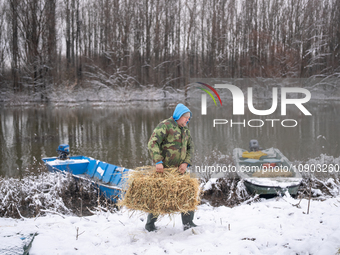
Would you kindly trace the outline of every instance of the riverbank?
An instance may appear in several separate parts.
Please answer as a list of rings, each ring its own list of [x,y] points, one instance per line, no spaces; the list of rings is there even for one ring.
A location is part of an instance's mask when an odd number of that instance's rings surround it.
[[[105,87],[90,85],[85,87],[61,86],[52,89],[37,93],[15,93],[10,90],[0,91],[0,104],[16,106],[50,102],[55,103],[70,104],[87,102],[96,103],[113,103],[117,104],[145,101],[161,101],[182,100],[193,98],[200,100],[202,91],[197,89],[200,84],[193,82],[182,88],[173,88],[169,86],[158,87],[153,85],[134,87]],[[246,97],[248,93],[248,88],[252,88],[252,92],[253,102],[257,104],[272,101],[273,96],[273,92],[272,88],[295,87],[307,89],[311,93],[311,97],[310,101],[340,101],[340,91],[335,80],[325,84],[320,81],[309,82],[304,79],[263,79],[259,78],[249,79],[239,79],[232,81],[227,80],[225,81],[221,80],[215,81],[212,79],[203,79],[196,79],[200,82],[204,81],[210,84],[223,83],[234,84],[242,90]],[[228,89],[217,89],[219,96],[223,99],[232,100],[232,95]],[[298,93],[288,93],[287,98],[296,98]],[[280,91],[278,98],[280,99]]]
[[[92,215],[94,211],[103,210],[110,212],[114,212],[118,209],[116,205],[103,197],[99,196],[98,191],[90,182],[75,179],[69,174],[43,172],[36,175],[30,175],[26,176],[21,179],[13,178],[0,178],[0,217],[8,217],[20,219],[42,216],[52,213],[63,215],[84,216]],[[200,179],[201,187],[203,191],[202,200],[202,204],[208,204],[215,207],[222,206],[234,207],[248,201],[259,201],[258,195],[248,193],[242,180],[235,178],[211,178],[209,179]],[[314,176],[310,178],[304,178],[297,195],[296,198],[301,199],[310,199],[322,201],[327,199],[336,197],[340,195],[340,178],[335,176],[321,179]]]
[[[340,197],[327,198],[323,201],[311,201],[309,214],[307,214],[308,200],[304,199],[300,200],[286,196],[270,199],[261,199],[257,202],[245,202],[233,208],[223,206],[219,207],[214,207],[208,204],[200,205],[193,221],[200,226],[183,232],[180,214],[171,218],[163,217],[156,223],[159,229],[156,233],[149,233],[144,228],[147,214],[141,213],[132,214],[123,209],[114,213],[102,211],[96,211],[94,215],[86,217],[59,215],[49,213],[43,217],[14,219],[8,218],[0,218],[0,249],[8,249],[10,236],[15,233],[25,234],[36,233],[30,252],[31,255],[48,254],[179,254],[320,254],[336,254],[340,246],[340,234],[339,217]]]

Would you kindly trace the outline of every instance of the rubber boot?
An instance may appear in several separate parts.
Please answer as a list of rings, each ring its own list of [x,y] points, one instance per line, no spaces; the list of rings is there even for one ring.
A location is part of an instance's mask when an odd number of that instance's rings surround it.
[[[190,211],[187,213],[181,213],[183,226],[184,230],[186,230],[193,227],[197,227],[198,226],[194,223],[193,222],[194,215],[194,211]]]
[[[145,229],[150,232],[155,231],[157,229],[154,223],[157,221],[158,216],[154,216],[153,214],[149,213],[147,217],[147,222],[145,226]]]

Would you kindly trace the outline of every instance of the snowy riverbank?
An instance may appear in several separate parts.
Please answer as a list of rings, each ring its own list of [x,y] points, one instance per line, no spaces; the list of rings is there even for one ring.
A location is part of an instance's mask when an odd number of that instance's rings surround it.
[[[47,254],[205,254],[336,254],[340,246],[340,222],[339,218],[340,196],[321,201],[311,201],[310,211],[307,215],[308,199],[298,200],[290,197],[276,198],[245,204],[233,208],[223,207],[213,207],[207,204],[201,205],[195,216],[195,222],[199,227],[183,232],[180,215],[175,215],[174,219],[164,217],[157,222],[159,229],[156,233],[149,233],[144,230],[144,226],[146,218],[145,214],[131,214],[124,209],[115,213],[98,212],[95,216],[81,217],[54,215],[27,219],[20,219],[0,218],[0,248],[7,248],[10,244],[6,236],[16,233],[37,233],[30,251],[30,255]]]
[[[150,101],[164,101],[168,100],[183,101],[189,98],[193,98],[197,100],[201,100],[201,90],[197,90],[198,83],[193,82],[184,87],[178,88],[174,88],[170,86],[157,87],[152,85],[146,86],[141,85],[137,88],[131,87],[98,87],[94,85],[76,88],[67,86],[61,86],[42,93],[44,97],[47,101],[41,102],[41,92],[32,94],[22,93],[15,93],[10,90],[0,91],[0,103],[9,106],[16,106],[20,105],[27,106],[47,102],[51,102],[57,105],[64,104],[80,104],[84,102],[88,102],[96,104],[130,104],[131,102]],[[257,78],[258,79],[244,79],[241,81],[228,82],[240,87],[245,95],[248,95],[247,87],[253,88],[253,99],[255,103],[262,103],[268,101],[272,101],[273,96],[272,88],[290,87],[306,88],[311,94],[311,101],[323,102],[326,101],[339,101],[340,97],[340,90],[332,83],[324,85],[312,85],[308,82],[302,79],[285,80],[285,79],[274,80]],[[217,89],[221,98],[231,100],[232,96],[228,89]],[[227,81],[213,81],[208,78],[206,82],[210,84],[223,83],[227,83]],[[198,79],[200,82],[207,79]]]

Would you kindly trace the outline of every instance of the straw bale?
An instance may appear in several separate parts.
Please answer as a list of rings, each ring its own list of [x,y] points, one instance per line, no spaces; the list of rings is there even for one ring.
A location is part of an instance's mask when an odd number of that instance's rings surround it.
[[[155,171],[155,167],[149,166],[137,168],[129,173],[128,180],[128,188],[126,191],[125,195],[118,205],[123,206],[130,210],[138,210],[158,215],[172,214],[178,212],[187,212],[196,210],[200,202],[200,188],[198,178],[190,178],[190,174],[181,174],[178,172],[178,168],[166,168],[162,174]]]

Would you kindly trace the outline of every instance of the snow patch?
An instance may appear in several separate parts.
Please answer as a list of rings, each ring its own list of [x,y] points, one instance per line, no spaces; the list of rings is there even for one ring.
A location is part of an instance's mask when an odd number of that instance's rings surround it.
[[[99,166],[98,166],[97,171],[102,177],[105,171]]]
[[[47,161],[46,163],[52,166],[59,165],[66,165],[82,163],[88,163],[90,162],[86,159],[69,159],[63,160],[58,159],[51,161]]]
[[[201,205],[195,214],[194,221],[199,227],[183,231],[180,214],[176,214],[172,218],[164,217],[159,219],[156,224],[159,229],[156,233],[149,233],[144,228],[147,215],[143,213],[131,215],[127,211],[123,210],[113,213],[99,212],[95,215],[87,217],[60,216],[51,214],[33,219],[16,220],[7,218],[0,218],[0,232],[8,234],[31,231],[38,233],[29,252],[33,255],[48,254],[135,254],[178,254],[189,255],[198,253],[207,254],[313,254],[335,254],[340,246],[340,236],[339,217],[340,197],[330,198],[324,201],[311,201],[309,214],[306,214],[309,200],[303,199],[300,203],[300,207],[294,206],[300,202],[290,197],[267,199],[258,203],[244,204],[231,208],[222,206],[217,208],[207,205]],[[1,234],[0,239],[0,250],[6,244]]]

